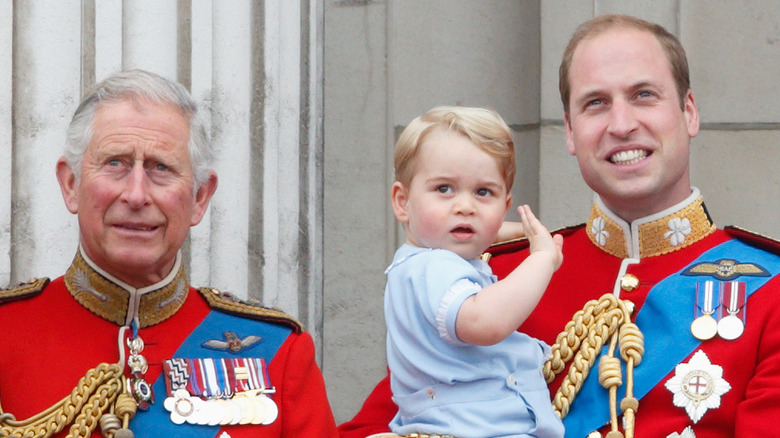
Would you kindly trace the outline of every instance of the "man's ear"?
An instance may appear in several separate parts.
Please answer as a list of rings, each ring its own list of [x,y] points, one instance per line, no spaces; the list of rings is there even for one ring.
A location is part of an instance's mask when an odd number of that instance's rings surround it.
[[[686,119],[686,125],[689,137],[692,138],[698,134],[700,126],[698,109],[697,108],[694,97],[691,91],[689,89],[684,100],[683,109]]]
[[[212,170],[210,170],[208,180],[203,183],[196,192],[194,202],[190,226],[195,226],[201,221],[207,209],[209,203],[217,188],[218,180],[216,173]]]
[[[407,223],[409,215],[408,212],[408,189],[400,182],[396,180],[391,189],[391,202],[396,218],[403,223]]]
[[[574,146],[573,135],[571,127],[571,122],[568,113],[564,112],[564,123],[566,130],[566,143],[567,149],[570,155],[576,156],[576,150]]]
[[[78,184],[76,181],[76,177],[66,160],[65,157],[60,157],[56,165],[56,173],[66,207],[72,214],[78,214]]]

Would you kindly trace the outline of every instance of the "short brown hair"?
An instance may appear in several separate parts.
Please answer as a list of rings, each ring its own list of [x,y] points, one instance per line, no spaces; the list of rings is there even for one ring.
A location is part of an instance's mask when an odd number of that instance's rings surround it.
[[[463,135],[488,154],[495,158],[503,175],[508,191],[512,186],[515,173],[514,146],[511,130],[498,113],[489,109],[457,106],[439,106],[412,120],[400,135],[395,147],[394,164],[396,179],[405,185],[409,185],[414,174],[413,163],[425,138],[436,129],[441,129]]]
[[[675,82],[681,106],[683,108],[685,97],[690,88],[689,68],[685,51],[678,39],[661,26],[638,18],[624,15],[609,14],[599,16],[580,25],[573,34],[564,53],[559,70],[559,90],[565,113],[569,111],[570,90],[569,71],[571,66],[573,55],[580,42],[586,39],[595,37],[609,30],[617,28],[624,28],[650,32],[654,35],[660,44],[670,64],[671,72]]]

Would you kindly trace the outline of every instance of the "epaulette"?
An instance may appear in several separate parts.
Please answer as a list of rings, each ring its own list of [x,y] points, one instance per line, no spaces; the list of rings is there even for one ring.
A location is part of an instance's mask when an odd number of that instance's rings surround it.
[[[244,301],[229,293],[223,292],[213,288],[199,288],[198,291],[209,304],[211,308],[228,314],[244,317],[260,321],[266,321],[289,326],[298,334],[302,333],[304,330],[302,323],[290,315],[280,310]]]
[[[0,289],[0,304],[12,301],[30,298],[39,295],[49,282],[49,278],[44,277],[44,278],[33,279],[26,283],[21,283],[12,287]]]
[[[730,225],[723,228],[730,235],[740,240],[760,249],[776,254],[780,255],[780,241],[758,233],[754,232],[735,226]]]
[[[488,248],[485,252],[491,256],[495,256],[520,250],[527,248],[529,243],[526,237],[521,237],[516,239],[495,243]],[[565,237],[570,235],[579,229],[585,226],[587,224],[584,223],[576,225],[562,227],[551,231],[551,234],[559,234]]]

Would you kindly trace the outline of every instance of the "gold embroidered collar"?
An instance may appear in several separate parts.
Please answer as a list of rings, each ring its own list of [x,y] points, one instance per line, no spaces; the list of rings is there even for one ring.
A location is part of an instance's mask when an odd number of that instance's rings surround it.
[[[619,258],[636,258],[640,259],[669,253],[686,247],[704,238],[714,232],[716,228],[705,207],[699,189],[692,187],[692,194],[683,202],[659,213],[627,223],[612,213],[598,197],[592,208],[590,217],[587,223],[586,230],[591,241],[606,252]]]
[[[112,276],[94,264],[79,248],[73,261],[64,278],[67,289],[78,302],[93,313],[120,326],[129,325],[137,316],[139,328],[147,327],[163,321],[176,313],[183,303],[189,291],[189,284],[181,262],[181,253],[177,254],[174,266],[170,274],[161,281],[153,285],[139,289],[134,288]]]

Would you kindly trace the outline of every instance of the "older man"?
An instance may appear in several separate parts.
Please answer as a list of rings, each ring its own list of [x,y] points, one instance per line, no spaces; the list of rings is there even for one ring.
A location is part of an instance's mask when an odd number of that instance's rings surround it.
[[[770,436],[780,409],[780,249],[780,243],[731,227],[718,230],[706,210],[700,191],[689,184],[689,143],[699,130],[698,112],[690,87],[686,55],[678,40],[659,26],[631,17],[610,15],[598,17],[580,26],[570,41],[559,72],[568,151],[577,158],[584,180],[598,195],[586,224],[564,230],[564,262],[534,312],[520,330],[554,345],[550,366],[546,368],[556,410],[564,417],[567,437],[601,436],[684,437]],[[396,413],[385,381],[376,388],[354,420],[341,426],[341,437],[361,437],[388,430],[383,424]],[[522,241],[493,247],[491,266],[500,278],[528,254]],[[574,322],[558,337],[575,312]],[[570,367],[564,362],[579,353]],[[600,355],[602,366],[591,370]]]
[[[183,86],[144,71],[130,71],[113,75],[95,86],[76,110],[69,128],[65,155],[58,161],[56,171],[67,209],[78,216],[81,243],[66,275],[54,280],[42,279],[0,292],[0,403],[0,436],[133,436],[133,431],[142,436],[275,437],[336,436],[335,426],[319,368],[315,365],[313,341],[297,321],[282,312],[241,302],[210,288],[195,289],[189,285],[180,252],[190,227],[199,223],[217,186],[217,175],[208,166],[213,153],[195,103]]]

